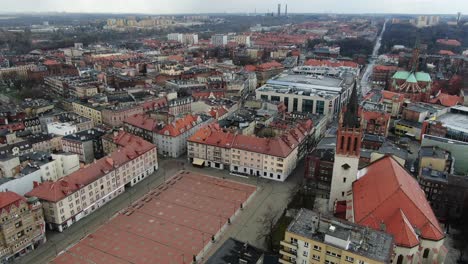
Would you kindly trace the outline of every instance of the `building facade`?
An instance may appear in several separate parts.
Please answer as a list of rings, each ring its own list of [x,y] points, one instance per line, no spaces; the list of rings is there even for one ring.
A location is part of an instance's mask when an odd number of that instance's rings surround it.
[[[21,256],[32,250],[34,250],[37,246],[46,242],[45,225],[41,203],[35,198],[30,198],[26,200],[25,198],[13,192],[1,192],[0,195],[1,206],[0,223],[0,258],[2,263],[6,263],[13,260],[17,257]]]

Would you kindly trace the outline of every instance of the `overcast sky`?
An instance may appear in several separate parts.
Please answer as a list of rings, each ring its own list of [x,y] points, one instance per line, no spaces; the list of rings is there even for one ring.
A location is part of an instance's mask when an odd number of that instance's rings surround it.
[[[163,14],[186,13],[195,13],[254,12],[255,8],[258,13],[269,12],[276,12],[277,4],[281,3],[283,7],[287,2],[289,12],[294,13],[381,13],[444,14],[454,14],[458,12],[468,14],[468,0],[349,0],[291,0],[287,1],[263,0],[0,0],[0,13],[8,12],[62,12],[115,13],[142,13]]]

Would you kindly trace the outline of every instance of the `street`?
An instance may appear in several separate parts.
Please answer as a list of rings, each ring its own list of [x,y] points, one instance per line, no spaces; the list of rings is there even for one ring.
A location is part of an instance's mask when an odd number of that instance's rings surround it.
[[[166,180],[174,175],[180,170],[184,169],[198,173],[250,184],[259,187],[253,198],[222,236],[222,238],[217,240],[206,254],[206,258],[213,254],[216,250],[227,238],[232,237],[244,241],[261,248],[265,248],[264,241],[257,240],[257,230],[259,230],[261,223],[257,222],[258,217],[265,213],[269,206],[280,213],[286,208],[291,189],[303,180],[304,165],[303,161],[299,163],[296,169],[289,177],[286,182],[276,182],[264,179],[258,179],[254,177],[241,177],[229,175],[228,171],[209,168],[196,168],[191,165],[186,163],[186,159],[180,158],[178,159],[159,159],[159,170],[135,186],[126,190],[123,194],[117,197],[113,200],[90,215],[79,221],[61,233],[50,231],[47,234],[47,242],[28,254],[21,258],[17,259],[14,263],[34,263],[36,264],[47,263],[66,248],[76,243],[81,239],[93,232],[118,212],[146,194],[150,190],[162,184],[166,178]]]

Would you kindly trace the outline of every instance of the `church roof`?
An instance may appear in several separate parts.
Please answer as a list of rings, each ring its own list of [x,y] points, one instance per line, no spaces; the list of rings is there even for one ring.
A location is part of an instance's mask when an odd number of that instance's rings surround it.
[[[346,109],[343,116],[343,120],[342,125],[343,127],[352,128],[357,128],[360,126],[358,116],[358,108],[357,87],[357,81],[355,81],[353,89],[352,87],[352,92]]]
[[[401,71],[397,71],[393,76],[392,78],[395,79],[404,80],[408,82],[432,82],[432,80],[429,74],[424,72],[417,72]]]
[[[427,200],[424,192],[420,187],[417,181],[396,161],[391,156],[387,156],[363,168],[360,172],[361,177],[353,183],[353,200],[354,216],[355,222],[376,229],[380,229],[382,225],[386,225],[386,230],[395,237],[395,244],[399,246],[408,247],[412,247],[419,244],[419,237],[424,239],[438,241],[444,238],[445,236]]]

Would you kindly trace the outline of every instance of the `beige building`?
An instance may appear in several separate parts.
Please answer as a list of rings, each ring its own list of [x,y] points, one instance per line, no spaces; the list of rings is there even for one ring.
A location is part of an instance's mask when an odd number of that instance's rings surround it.
[[[336,218],[324,215],[305,209],[301,209],[298,213],[285,232],[284,240],[280,242],[281,246],[279,263],[286,264],[291,264],[295,263],[304,264],[347,264],[354,263],[359,264],[390,263],[393,252],[393,241],[392,236],[383,232],[377,231]]]
[[[78,102],[73,102],[72,105],[73,108],[73,112],[81,116],[91,119],[96,124],[102,124],[102,115],[101,108],[99,107],[93,107],[92,105]]]
[[[109,155],[84,168],[77,171],[57,181],[50,181],[39,184],[30,192],[25,195],[31,197],[37,197],[43,202],[45,219],[50,229],[54,229],[60,232],[74,223],[90,214],[108,202],[124,192],[125,188],[133,186],[154,172],[158,167],[156,146],[140,138],[133,139],[132,141],[126,142],[124,146],[116,150]]]
[[[27,200],[23,197],[13,192],[0,192],[1,209],[0,218],[0,263],[9,263],[15,258],[23,255],[46,241],[45,232],[45,225],[43,215],[42,207],[39,201],[35,198],[30,198]]]
[[[284,181],[296,167],[298,161],[302,156],[303,151],[307,141],[312,135],[313,128],[311,122],[300,123],[288,130],[280,136],[272,138],[261,138],[254,135],[241,135],[223,131],[217,124],[208,125],[197,131],[193,136],[188,139],[188,158],[194,165],[211,167],[221,169],[229,169],[233,174],[242,175],[249,175],[266,178],[278,181]]]

